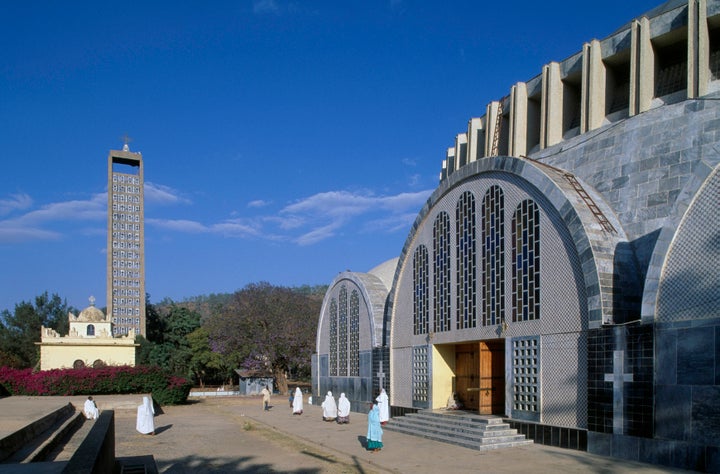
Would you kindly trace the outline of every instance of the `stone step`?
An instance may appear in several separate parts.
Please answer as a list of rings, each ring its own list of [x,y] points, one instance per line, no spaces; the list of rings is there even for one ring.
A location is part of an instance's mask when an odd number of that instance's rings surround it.
[[[80,411],[81,418],[80,422],[74,431],[70,433],[59,443],[53,449],[49,451],[45,459],[53,462],[68,461],[77,450],[84,439],[86,438],[94,424],[94,420],[86,420],[84,416]]]
[[[526,439],[525,435],[519,434],[499,417],[495,416],[485,416],[460,412],[442,412],[427,410],[394,418],[383,428],[394,431],[461,446],[478,450],[493,449],[531,444],[534,441]]]
[[[14,451],[2,461],[9,464],[40,462],[45,461],[49,453],[69,438],[83,422],[85,416],[73,408],[72,410],[63,409],[56,412],[43,423],[34,422],[24,428],[25,433],[22,437],[23,443],[15,447]],[[46,421],[51,420],[50,425]]]
[[[451,435],[425,432],[406,427],[385,425],[388,430],[433,440],[480,451],[520,446],[532,444],[532,440],[527,440],[523,435],[518,435],[512,439],[496,440],[496,442],[488,442],[489,438],[471,439],[467,439]]]
[[[449,430],[455,433],[489,438],[496,437],[511,436],[517,434],[517,430],[513,429],[508,426],[503,429],[493,429],[487,430],[481,427],[462,425],[457,425],[448,422],[429,420],[429,421],[413,419],[405,420],[401,418],[395,418],[391,421],[393,426],[398,425],[402,426],[422,428],[428,430]]]
[[[405,415],[405,418],[415,420],[419,422],[436,423],[440,423],[444,424],[450,422],[455,426],[483,430],[488,432],[505,430],[510,429],[510,425],[498,417],[488,420],[480,417],[447,415],[443,415],[439,413],[429,412],[419,412]]]

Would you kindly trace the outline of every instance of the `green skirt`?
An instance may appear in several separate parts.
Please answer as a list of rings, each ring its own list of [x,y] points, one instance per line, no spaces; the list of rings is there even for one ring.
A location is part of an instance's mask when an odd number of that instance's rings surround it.
[[[369,450],[380,449],[383,447],[383,443],[380,441],[367,440],[367,449]]]

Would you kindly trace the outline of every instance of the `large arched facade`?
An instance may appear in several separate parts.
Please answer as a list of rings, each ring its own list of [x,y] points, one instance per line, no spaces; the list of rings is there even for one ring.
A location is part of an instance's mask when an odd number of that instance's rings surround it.
[[[365,273],[345,271],[339,274],[329,287],[324,299],[318,325],[316,351],[312,360],[313,396],[319,405],[327,391],[332,391],[335,397],[344,392],[350,401],[352,411],[365,411],[365,404],[373,399],[382,388],[387,388],[389,381],[389,371],[384,320],[387,297],[392,276],[398,259],[392,259]]]

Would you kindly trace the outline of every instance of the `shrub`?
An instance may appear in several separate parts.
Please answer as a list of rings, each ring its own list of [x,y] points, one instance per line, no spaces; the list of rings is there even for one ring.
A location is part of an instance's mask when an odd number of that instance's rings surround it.
[[[155,401],[161,405],[179,404],[186,402],[192,385],[189,380],[175,376],[157,367],[140,366],[136,367],[124,366],[109,366],[94,369],[89,367],[68,369],[57,369],[34,372],[30,369],[15,369],[7,367],[0,367],[0,387],[12,395],[47,396],[67,396],[79,394],[97,395],[114,394],[151,393]]]

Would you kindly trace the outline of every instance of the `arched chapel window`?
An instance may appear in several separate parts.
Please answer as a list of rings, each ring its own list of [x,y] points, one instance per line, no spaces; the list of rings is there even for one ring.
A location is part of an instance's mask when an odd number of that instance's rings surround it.
[[[95,336],[95,330],[94,325],[90,324],[86,327],[86,335],[89,336]]]
[[[338,327],[338,307],[336,299],[334,298],[330,302],[329,340],[329,376],[337,376],[337,349]]]
[[[428,255],[427,249],[424,245],[420,245],[415,250],[413,257],[413,305],[414,323],[413,327],[415,335],[428,333],[429,329],[429,294]]]
[[[434,331],[439,332],[451,330],[451,306],[450,302],[451,292],[451,268],[450,261],[451,257],[450,236],[450,218],[446,212],[442,212],[436,217],[433,228],[433,246],[434,250],[433,261],[433,272],[434,280],[433,284],[434,310]]]
[[[347,289],[345,285],[340,287],[339,298],[339,306],[338,310],[339,314],[338,321],[338,376],[347,376],[348,362],[348,302]]]
[[[471,192],[467,191],[460,196],[456,206],[456,239],[457,243],[456,266],[456,274],[457,278],[456,287],[457,329],[463,329],[476,327],[476,287],[477,283],[476,260],[476,227],[475,223],[476,209],[475,198]]]
[[[512,253],[513,257],[512,274],[512,304],[513,322],[540,319],[540,215],[538,207],[533,200],[524,200],[518,206],[514,214],[512,222]]]
[[[504,321],[505,300],[504,234],[504,197],[502,189],[498,185],[493,185],[488,190],[483,199],[482,214],[482,267],[483,325],[497,325]]]
[[[348,357],[349,361],[349,376],[355,377],[359,376],[359,306],[360,308],[358,291],[355,289],[351,292],[350,299],[350,321],[349,336],[349,353]]]

